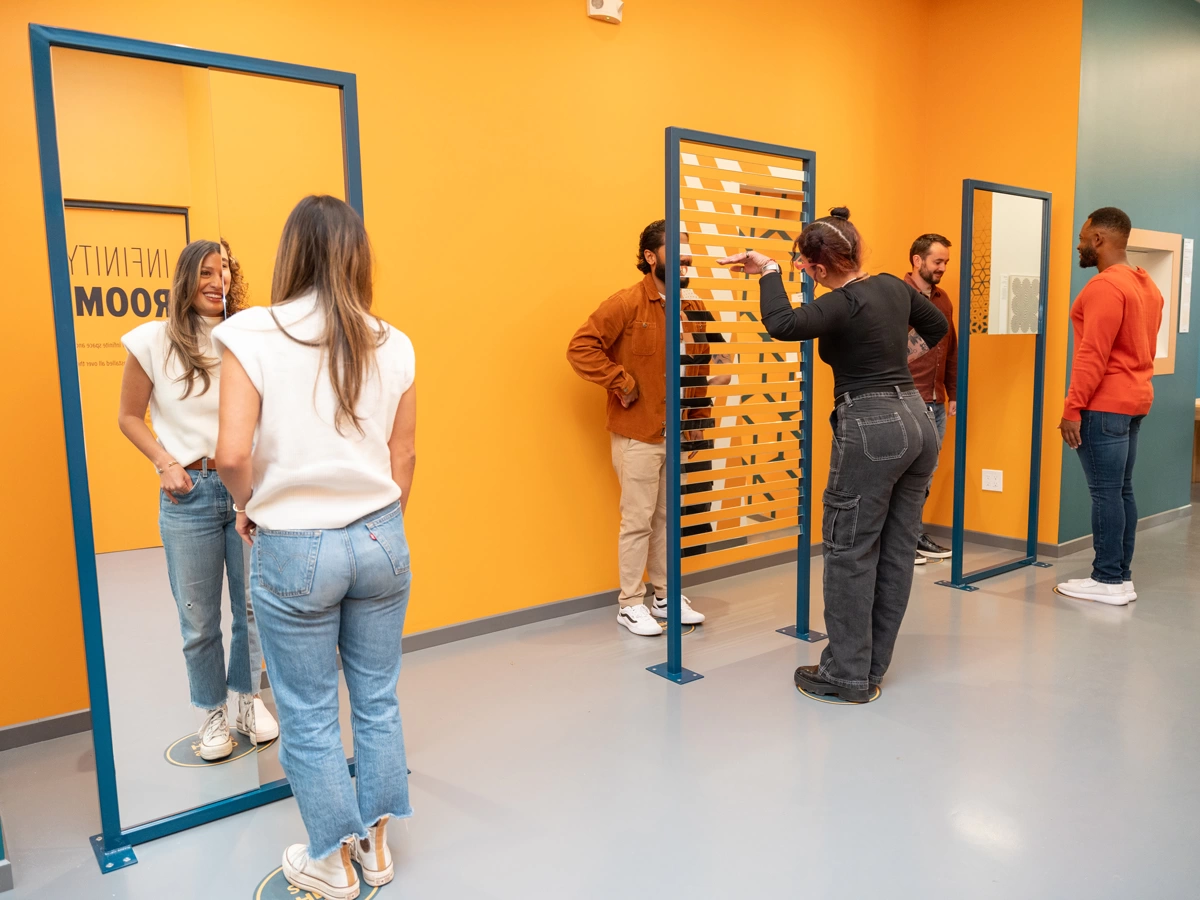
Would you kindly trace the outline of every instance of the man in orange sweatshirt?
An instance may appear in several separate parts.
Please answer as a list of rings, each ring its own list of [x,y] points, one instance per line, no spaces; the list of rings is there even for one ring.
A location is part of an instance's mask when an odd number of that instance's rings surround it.
[[[1071,310],[1075,346],[1070,384],[1059,428],[1067,445],[1078,452],[1090,490],[1095,558],[1091,577],[1072,580],[1058,586],[1060,594],[1122,607],[1136,598],[1131,571],[1138,519],[1132,484],[1140,424],[1152,407],[1154,361],[1164,304],[1163,297],[1146,271],[1129,263],[1126,250],[1131,227],[1130,217],[1119,209],[1108,207],[1093,211],[1081,229],[1078,249],[1081,268],[1097,267],[1099,273],[1082,289]]]

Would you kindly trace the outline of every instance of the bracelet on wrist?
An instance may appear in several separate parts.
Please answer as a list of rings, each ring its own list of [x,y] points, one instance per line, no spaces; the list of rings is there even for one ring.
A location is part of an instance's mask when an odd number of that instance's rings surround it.
[[[155,466],[156,473],[161,475],[168,469],[172,466],[176,466],[180,464],[176,460],[172,460],[161,468]]]

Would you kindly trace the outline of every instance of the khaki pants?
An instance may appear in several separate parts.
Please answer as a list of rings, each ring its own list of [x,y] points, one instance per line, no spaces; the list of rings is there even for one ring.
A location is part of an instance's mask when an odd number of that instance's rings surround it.
[[[646,443],[611,433],[612,461],[621,486],[619,553],[620,587],[619,605],[623,607],[644,603],[645,589],[643,574],[648,571],[649,579],[657,597],[666,595],[666,443]]]

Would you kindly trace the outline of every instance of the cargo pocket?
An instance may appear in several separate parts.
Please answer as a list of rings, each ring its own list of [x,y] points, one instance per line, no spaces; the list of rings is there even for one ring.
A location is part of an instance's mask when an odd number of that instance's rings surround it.
[[[853,546],[856,535],[860,496],[828,489],[823,494],[824,507],[822,533],[824,546],[834,551],[845,551]]]
[[[277,597],[286,598],[305,596],[312,592],[315,570],[321,539],[321,531],[268,531],[260,529],[256,536],[255,546],[258,554],[258,579],[261,585]]]
[[[871,461],[885,461],[899,459],[908,452],[908,435],[899,413],[892,413],[884,415],[860,418],[856,419],[863,441],[865,454]]]

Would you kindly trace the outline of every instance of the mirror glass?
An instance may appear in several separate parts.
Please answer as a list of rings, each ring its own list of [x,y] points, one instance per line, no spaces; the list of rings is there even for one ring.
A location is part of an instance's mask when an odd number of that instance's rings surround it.
[[[297,201],[314,192],[346,197],[340,92],[334,88],[55,47],[52,53],[56,119],[90,496],[121,824],[126,828],[244,792],[283,777],[276,740],[255,746],[237,727],[238,693],[226,693],[232,751],[220,759],[202,760],[196,738],[206,713],[192,703],[197,694],[222,693],[248,674],[269,714],[275,712],[246,592],[250,553],[231,530],[198,522],[214,518],[212,505],[198,510],[190,497],[172,510],[200,529],[185,533],[159,527],[164,500],[155,467],[118,426],[118,408],[128,353],[122,339],[136,328],[168,321],[168,301],[180,254],[191,240],[228,241],[236,274],[224,303],[269,304],[275,249],[286,218]],[[351,746],[348,706],[343,685],[343,744]],[[197,486],[205,476],[202,469],[187,473]],[[153,403],[144,419],[153,432]]]
[[[972,223],[968,405],[965,508],[964,513],[967,545],[962,568],[968,572],[1024,557],[1028,526],[1036,349],[1041,291],[1044,200],[976,189]]]

